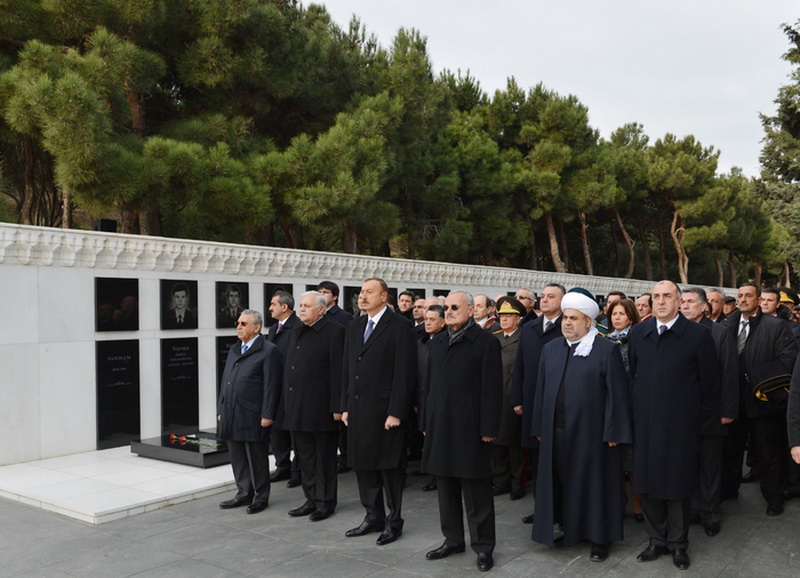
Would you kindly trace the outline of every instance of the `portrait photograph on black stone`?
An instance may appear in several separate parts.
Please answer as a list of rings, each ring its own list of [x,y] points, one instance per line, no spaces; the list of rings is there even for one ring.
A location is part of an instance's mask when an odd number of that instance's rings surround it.
[[[216,322],[216,328],[235,328],[239,316],[242,311],[248,308],[249,300],[249,283],[216,282],[216,301],[217,305]]]
[[[219,392],[219,386],[227,359],[229,351],[231,346],[239,341],[235,331],[232,331],[230,335],[222,336],[218,336],[216,339],[216,361],[217,377],[215,382],[217,395],[214,399],[218,398]]]
[[[293,284],[289,282],[285,283],[264,283],[264,305],[263,309],[264,319],[264,330],[277,322],[269,313],[269,308],[272,298],[277,291],[286,291],[294,296],[294,291]]]
[[[104,449],[126,445],[140,436],[140,371],[139,340],[96,341],[96,381],[97,403],[97,449]]]
[[[165,330],[178,329],[194,329],[198,328],[197,309],[197,281],[169,280],[160,280],[161,295],[161,329]]]
[[[96,331],[135,331],[139,329],[139,296],[138,279],[104,278],[95,278]]]
[[[345,286],[342,290],[342,295],[339,300],[339,307],[352,314],[356,317],[360,315],[360,311],[358,307],[358,302],[359,294],[361,289],[360,286],[356,287],[352,286]]]

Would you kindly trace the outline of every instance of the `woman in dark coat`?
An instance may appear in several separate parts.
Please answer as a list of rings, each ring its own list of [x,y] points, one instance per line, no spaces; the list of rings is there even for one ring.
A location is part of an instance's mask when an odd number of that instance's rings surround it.
[[[541,439],[537,483],[537,501],[532,536],[535,541],[551,546],[554,542],[553,523],[563,523],[565,547],[587,540],[593,543],[591,560],[600,561],[607,559],[609,542],[622,540],[623,526],[619,473],[621,469],[619,443],[632,443],[632,430],[628,397],[628,378],[617,346],[597,333],[592,321],[597,313],[597,304],[588,297],[570,292],[562,300],[562,330],[566,339],[557,339],[545,346],[539,368],[531,434]]]
[[[630,366],[628,356],[628,333],[631,327],[641,321],[635,302],[627,299],[622,299],[615,302],[611,307],[608,313],[611,330],[607,337],[618,345],[626,371],[630,377]],[[625,444],[621,447],[622,459],[623,479],[622,483],[623,501],[625,501],[627,494],[625,486],[628,480],[633,487],[633,447],[629,444]],[[631,497],[633,516],[637,522],[644,522],[644,518],[642,513],[638,494],[631,490]],[[626,507],[623,502],[623,512]]]

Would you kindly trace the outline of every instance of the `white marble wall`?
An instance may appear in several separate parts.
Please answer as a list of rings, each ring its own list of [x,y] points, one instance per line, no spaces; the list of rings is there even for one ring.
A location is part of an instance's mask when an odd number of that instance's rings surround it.
[[[83,231],[0,224],[0,419],[4,432],[0,446],[0,465],[75,453],[96,448],[95,340],[139,339],[140,343],[141,431],[143,438],[160,435],[160,361],[159,338],[197,336],[199,349],[200,427],[214,427],[216,379],[215,339],[230,330],[216,329],[213,314],[202,314],[198,330],[161,332],[159,279],[198,280],[198,309],[203,312],[215,312],[215,281],[250,282],[250,307],[265,312],[262,283],[294,283],[295,294],[325,278],[344,285],[358,286],[366,277],[379,276],[398,289],[424,288],[430,296],[434,289],[462,288],[491,295],[526,287],[537,291],[554,279],[568,287],[580,285],[600,295],[616,289],[634,295],[650,289],[651,282],[465,265],[406,260]],[[94,279],[98,277],[139,278],[140,330],[135,332],[94,332]]]

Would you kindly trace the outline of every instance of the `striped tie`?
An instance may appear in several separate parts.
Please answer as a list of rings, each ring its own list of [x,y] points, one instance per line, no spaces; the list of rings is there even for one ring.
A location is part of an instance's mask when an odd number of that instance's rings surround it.
[[[741,323],[740,331],[737,338],[737,353],[740,354],[742,353],[745,347],[747,339],[747,328],[749,321],[744,319]]]

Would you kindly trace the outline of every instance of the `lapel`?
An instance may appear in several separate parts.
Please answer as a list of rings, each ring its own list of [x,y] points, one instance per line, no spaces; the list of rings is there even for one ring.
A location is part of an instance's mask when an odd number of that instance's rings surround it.
[[[556,384],[561,384],[564,378],[564,373],[567,361],[567,356],[570,352],[570,348],[567,344],[566,339],[562,339],[559,345],[555,349],[553,357],[555,365],[557,369],[557,377]],[[559,389],[554,389],[556,395]]]
[[[642,323],[644,324],[643,339],[648,339],[652,341],[657,342],[659,337],[657,329],[657,321],[655,317],[653,317],[648,320]]]

